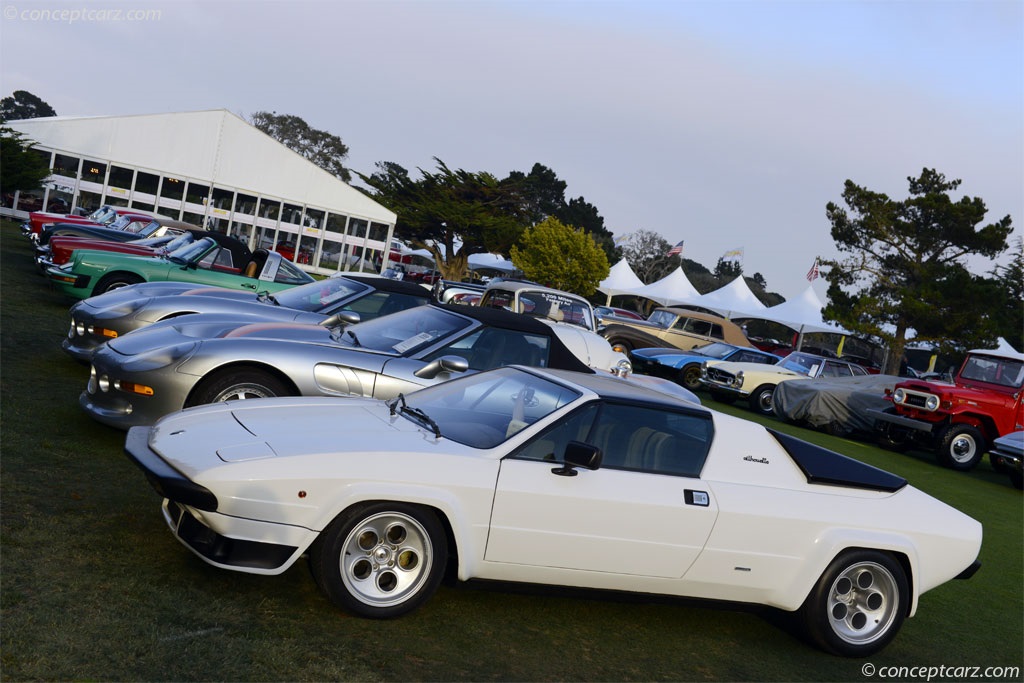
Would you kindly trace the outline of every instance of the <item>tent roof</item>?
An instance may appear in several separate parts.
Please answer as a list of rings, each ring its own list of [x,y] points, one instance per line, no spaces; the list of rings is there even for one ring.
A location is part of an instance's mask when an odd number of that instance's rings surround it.
[[[809,285],[800,296],[752,314],[746,317],[765,319],[783,324],[801,333],[823,332],[827,333],[850,334],[845,329],[824,321],[822,315],[823,304],[814,291],[813,287]]]
[[[97,160],[102,160],[216,185],[221,185],[298,204],[305,204],[392,225],[396,222],[396,214],[262,132],[227,109],[205,111],[119,116],[73,117],[50,117],[5,122],[6,126],[18,131],[42,147]]]
[[[667,305],[679,303],[687,303],[700,297],[700,295],[687,278],[681,267],[679,267],[667,276],[653,283],[622,293],[644,297],[655,301],[663,305]]]
[[[611,268],[608,277],[598,285],[598,290],[610,297],[623,294],[632,294],[633,290],[644,287],[644,284],[634,272],[626,260],[622,259]]]
[[[695,305],[709,309],[727,317],[752,316],[758,316],[767,308],[750,289],[742,275],[718,289],[700,296],[695,300],[687,301],[686,304]]]

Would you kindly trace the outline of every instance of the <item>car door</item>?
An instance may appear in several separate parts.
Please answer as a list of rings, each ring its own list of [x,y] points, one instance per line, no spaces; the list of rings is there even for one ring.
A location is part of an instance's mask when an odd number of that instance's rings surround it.
[[[711,442],[711,423],[709,417],[667,412],[663,408],[613,404],[589,405],[533,439],[502,460],[496,487],[485,557],[486,561],[629,575],[680,578],[702,551],[719,511],[712,492],[697,476]],[[575,477],[554,472],[568,441],[582,441],[601,448],[604,462],[597,470],[577,469]]]

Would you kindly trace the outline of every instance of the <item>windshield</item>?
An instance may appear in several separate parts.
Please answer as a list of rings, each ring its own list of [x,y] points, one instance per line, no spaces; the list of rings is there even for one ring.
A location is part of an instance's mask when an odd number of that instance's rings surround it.
[[[960,374],[960,379],[978,381],[990,383],[1011,388],[1021,387],[1024,382],[1024,362],[1012,359],[989,356],[969,355]]]
[[[350,297],[356,293],[370,289],[369,286],[341,277],[333,277],[327,279],[291,288],[275,293],[274,297],[281,306],[309,312],[320,311],[331,304]]]
[[[103,206],[98,209],[88,216],[88,218],[97,222],[103,223],[117,214],[114,209],[108,206]]]
[[[495,447],[524,428],[576,400],[581,394],[569,388],[519,369],[504,368],[468,376],[422,389],[404,397],[404,403],[397,399],[391,405],[393,410],[413,421],[432,430],[436,427],[441,436],[474,448],[486,449]]]
[[[109,223],[109,227],[116,229],[124,229],[131,221],[130,217],[125,215],[121,215]]]
[[[812,375],[822,361],[820,358],[800,353],[793,353],[779,361],[776,365],[785,369],[808,376]]]
[[[668,311],[660,310],[656,310],[649,316],[648,321],[663,328],[668,329],[674,322],[678,316]]]
[[[461,316],[429,306],[419,306],[414,308],[335,330],[334,336],[337,341],[361,348],[410,356],[442,339],[450,337],[471,325],[472,321]]]
[[[144,237],[152,235],[155,232],[162,226],[158,221],[151,221],[147,223],[140,223],[133,231],[137,234]]]
[[[722,359],[732,353],[736,349],[732,345],[714,342],[709,344],[692,349],[692,352],[712,358]]]
[[[538,317],[575,324],[591,330],[595,327],[589,303],[556,292],[540,291],[522,291],[519,296],[519,312]]]
[[[169,253],[168,258],[175,262],[181,263],[185,263],[197,260],[217,244],[211,238],[204,238],[201,240],[189,243],[179,247]]]

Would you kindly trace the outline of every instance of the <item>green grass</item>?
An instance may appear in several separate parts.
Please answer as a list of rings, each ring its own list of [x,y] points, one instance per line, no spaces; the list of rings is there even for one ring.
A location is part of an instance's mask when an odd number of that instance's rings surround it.
[[[303,562],[278,577],[260,577],[215,569],[202,563],[170,536],[160,516],[158,497],[123,454],[123,434],[91,421],[76,405],[88,371],[60,351],[69,302],[61,299],[33,269],[30,246],[11,222],[0,226],[0,491],[0,675],[5,680],[268,680],[778,680],[829,681],[862,680],[862,661],[839,659],[813,650],[795,637],[779,614],[766,610],[732,610],[706,604],[568,591],[470,585],[444,586],[422,610],[396,621],[357,619],[333,608],[317,590]],[[1024,588],[1022,584],[1024,506],[1020,494],[984,463],[968,475],[941,469],[927,454],[897,455],[858,441],[839,439],[769,420],[773,426],[907,477],[911,483],[982,521],[985,531],[981,571],[969,581],[953,581],[922,596],[918,614],[884,652],[869,661],[877,666],[1024,666]],[[715,405],[726,411],[755,420],[749,411]]]

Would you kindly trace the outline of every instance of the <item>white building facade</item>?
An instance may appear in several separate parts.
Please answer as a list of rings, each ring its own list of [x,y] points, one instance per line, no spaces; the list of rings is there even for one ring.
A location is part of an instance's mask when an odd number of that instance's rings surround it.
[[[253,247],[277,250],[308,271],[323,274],[351,270],[379,272],[385,265],[397,215],[226,110],[147,115],[98,117],[53,117],[5,122],[6,126],[23,134],[53,170],[43,191],[3,196],[0,214],[22,218],[36,209],[67,212],[78,209],[90,211],[104,204],[130,207],[174,218],[238,237]]]

